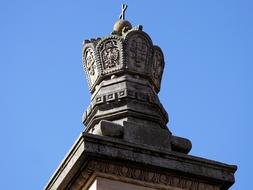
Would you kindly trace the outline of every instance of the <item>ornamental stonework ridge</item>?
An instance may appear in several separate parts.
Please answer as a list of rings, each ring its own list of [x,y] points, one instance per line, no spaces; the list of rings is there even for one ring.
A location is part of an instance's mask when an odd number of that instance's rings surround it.
[[[129,21],[125,20],[125,12],[128,5],[122,5],[122,11],[120,15],[120,19],[116,22],[110,35],[100,38],[85,40],[83,44],[82,59],[84,69],[91,94],[91,100],[87,109],[83,114],[82,121],[85,127],[81,134],[46,186],[44,190],[112,190],[116,189],[131,190],[152,190],[156,189],[171,190],[227,190],[234,182],[234,173],[238,167],[188,155],[192,147],[191,140],[173,135],[168,128],[169,117],[158,97],[165,63],[163,52],[159,46],[154,45],[149,35],[143,31],[143,27],[139,25],[133,27]]]

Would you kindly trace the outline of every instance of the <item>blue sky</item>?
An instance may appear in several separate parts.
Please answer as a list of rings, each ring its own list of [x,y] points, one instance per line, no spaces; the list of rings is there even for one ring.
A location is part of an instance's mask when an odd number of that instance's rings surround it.
[[[52,1],[46,0],[25,0],[21,1],[9,0],[0,0],[0,22],[1,26],[0,35],[0,73],[0,110],[1,132],[0,183],[1,189],[9,190],[20,189],[29,190],[42,189],[60,162],[82,130],[81,115],[88,105],[90,97],[81,61],[82,40],[91,38],[100,37],[110,34],[113,25],[118,18],[122,3],[127,3],[129,6],[125,16],[133,25],[142,24],[145,30],[151,37],[154,43],[161,47],[165,56],[165,68],[160,94],[160,99],[170,116],[169,129],[176,135],[188,138],[192,141],[193,147],[190,154],[231,164],[235,164],[239,167],[236,173],[236,184],[230,189],[235,190],[245,190],[251,187],[253,165],[252,146],[252,114],[253,104],[252,100],[253,29],[253,2],[249,0],[198,0],[138,1],[134,0],[118,1],[114,0],[98,1],[77,0],[73,1],[59,0]]]

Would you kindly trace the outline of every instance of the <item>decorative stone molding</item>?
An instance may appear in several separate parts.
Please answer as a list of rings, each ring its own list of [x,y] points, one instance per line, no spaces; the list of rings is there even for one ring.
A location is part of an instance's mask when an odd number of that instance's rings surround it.
[[[111,179],[116,179],[125,182],[130,182],[134,184],[140,184],[145,183],[156,186],[156,185],[160,185],[161,189],[169,189],[167,187],[173,187],[190,190],[221,190],[217,184],[210,184],[206,181],[196,180],[189,178],[175,175],[175,174],[157,171],[146,168],[146,169],[138,167],[132,167],[128,165],[122,164],[118,164],[110,162],[106,162],[101,160],[93,160],[88,162],[84,170],[81,171],[78,178],[75,183],[72,184],[70,189],[77,190],[81,189],[87,182],[89,176],[87,175],[93,174],[93,178],[99,176]]]
[[[129,143],[120,139],[83,133],[78,139],[60,165],[46,186],[44,190],[81,190],[88,189],[89,183],[97,176],[118,180],[129,183],[142,184],[152,187],[156,189],[169,190],[173,189],[180,190],[227,190],[234,182],[234,173],[236,170],[236,166],[222,163],[188,155],[150,146]]]

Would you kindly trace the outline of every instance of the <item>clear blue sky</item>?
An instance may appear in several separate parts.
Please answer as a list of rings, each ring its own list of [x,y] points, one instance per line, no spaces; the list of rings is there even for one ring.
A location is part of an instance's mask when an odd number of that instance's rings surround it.
[[[88,105],[90,97],[81,61],[82,40],[96,37],[100,37],[110,34],[114,22],[118,19],[122,1],[111,0],[103,1],[97,1],[77,0],[73,1],[59,0],[15,0],[0,0],[0,7],[0,90],[1,151],[0,164],[0,188],[6,190],[39,190],[43,188],[54,171],[82,130],[81,115]],[[252,150],[253,120],[253,91],[252,87],[253,77],[253,2],[249,0],[187,0],[149,1],[125,0],[129,6],[125,17],[134,25],[143,24],[144,30],[152,37],[154,44],[159,45],[164,51],[166,64],[160,95],[161,101],[170,115],[170,122],[168,126],[175,135],[186,137],[192,140],[193,146],[191,154],[231,164],[235,164],[239,166],[236,176],[236,183],[231,190],[246,190],[252,187],[253,154]]]

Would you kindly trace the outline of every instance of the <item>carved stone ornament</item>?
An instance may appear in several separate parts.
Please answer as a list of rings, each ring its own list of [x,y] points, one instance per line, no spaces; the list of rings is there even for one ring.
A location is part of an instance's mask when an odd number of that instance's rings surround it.
[[[148,189],[171,190],[227,190],[235,181],[234,174],[238,167],[189,155],[187,155],[193,146],[190,140],[173,135],[167,126],[169,117],[158,97],[165,62],[163,52],[158,46],[154,46],[149,36],[143,31],[141,25],[134,27],[124,19],[127,6],[123,5],[120,20],[115,23],[113,32],[105,38],[100,38],[85,40],[82,53],[83,63],[87,77],[90,90],[92,94],[90,103],[82,118],[85,128],[45,188],[45,190],[83,190],[92,189],[96,185],[95,189]],[[110,185],[98,185],[101,178],[108,180]],[[138,188],[130,187],[130,183]]]
[[[163,54],[161,50],[158,46],[153,46],[152,40],[150,38],[146,33],[142,31],[142,27],[143,26],[139,25],[124,32],[110,35],[102,39],[99,38],[97,39],[86,40],[84,45],[83,58],[83,64],[84,64],[91,92],[93,93],[95,90],[95,86],[96,86],[105,79],[109,78],[113,75],[123,75],[127,73],[140,76],[142,78],[148,79],[154,87],[157,94],[160,90],[160,85],[162,76],[162,72],[164,67],[164,61]]]
[[[141,31],[133,30],[128,33],[127,34],[125,38],[126,47],[127,61],[130,69],[131,68],[133,72],[143,73],[148,73],[150,69],[150,59],[152,55],[152,47],[153,47],[151,39],[143,32]]]
[[[154,46],[153,58],[152,69],[151,67],[152,78],[157,89],[160,89],[160,85],[163,72],[164,68],[164,58],[163,54],[161,50],[158,46]]]
[[[102,74],[105,74],[114,72],[121,69],[123,66],[123,53],[122,39],[116,36],[111,36],[109,37],[104,39],[99,42],[96,48],[99,56],[100,63],[102,63]]]
[[[172,175],[168,173],[162,173],[158,171],[154,171],[146,169],[142,169],[125,165],[113,164],[113,163],[98,161],[90,161],[85,169],[81,172],[80,179],[76,180],[76,183],[72,184],[70,190],[75,189],[81,189],[87,181],[89,176],[92,172],[96,172],[95,176],[99,176],[111,179],[115,179],[127,182],[130,182],[134,184],[142,184],[146,182],[148,186],[149,185],[161,189],[168,189],[169,187],[174,188],[180,189],[195,190],[217,190],[221,189],[218,186],[183,177]],[[161,186],[155,186],[159,184]]]
[[[85,45],[83,52],[83,65],[85,69],[87,78],[88,79],[88,83],[90,87],[91,88],[94,84],[98,78],[99,74],[99,65],[97,63],[94,49],[92,45],[90,44],[86,46]]]
[[[84,64],[87,75],[91,93],[92,93],[91,102],[87,109],[84,113],[82,119],[85,128],[85,132],[103,135],[108,134],[103,132],[104,122],[101,121],[107,121],[111,122],[111,126],[120,125],[125,130],[119,138],[123,138],[125,141],[139,143],[171,149],[171,134],[166,125],[169,119],[167,113],[160,102],[157,94],[160,89],[160,85],[164,64],[163,55],[160,49],[153,45],[151,38],[146,33],[142,31],[142,26],[139,25],[133,28],[124,19],[120,22],[117,22],[115,29],[112,34],[106,37],[88,40],[85,41],[83,55]],[[155,133],[160,135],[159,140],[150,141]],[[141,138],[134,138],[133,136],[139,134],[139,131],[142,131]]]

